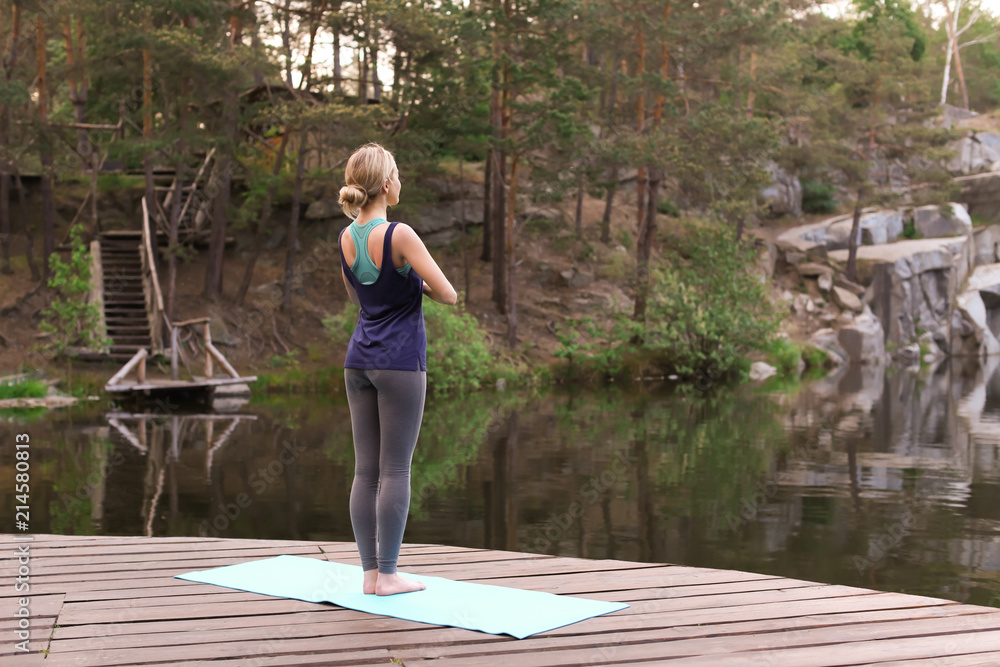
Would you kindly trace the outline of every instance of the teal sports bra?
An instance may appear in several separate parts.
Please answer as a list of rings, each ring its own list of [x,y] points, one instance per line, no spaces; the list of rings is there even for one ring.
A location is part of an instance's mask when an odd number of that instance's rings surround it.
[[[379,276],[380,269],[376,267],[367,250],[368,246],[367,240],[373,228],[379,225],[381,221],[388,222],[383,218],[377,218],[362,226],[355,221],[350,224],[349,229],[356,248],[356,257],[351,267],[352,272],[361,284],[368,285],[373,284]],[[409,274],[411,266],[408,261],[404,266],[396,269],[397,272],[404,276]]]

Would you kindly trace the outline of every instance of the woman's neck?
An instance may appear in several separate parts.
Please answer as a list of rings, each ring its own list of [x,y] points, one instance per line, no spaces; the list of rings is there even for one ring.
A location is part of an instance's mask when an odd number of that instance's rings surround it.
[[[380,205],[376,203],[370,207],[362,209],[355,221],[359,225],[364,225],[373,220],[382,219],[386,219],[387,207],[383,204]]]

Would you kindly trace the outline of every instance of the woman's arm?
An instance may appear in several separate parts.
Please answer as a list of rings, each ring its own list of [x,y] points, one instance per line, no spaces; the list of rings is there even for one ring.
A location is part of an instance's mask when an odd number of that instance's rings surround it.
[[[424,293],[434,300],[447,305],[455,305],[457,301],[457,293],[414,230],[404,223],[399,223],[396,228],[393,235],[393,243],[396,244],[403,256],[424,280]]]

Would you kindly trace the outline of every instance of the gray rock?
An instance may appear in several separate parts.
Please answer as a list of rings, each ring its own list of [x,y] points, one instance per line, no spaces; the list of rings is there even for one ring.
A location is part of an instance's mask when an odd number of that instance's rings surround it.
[[[845,351],[849,361],[864,364],[882,364],[885,355],[884,342],[884,334],[881,324],[876,317],[867,312],[855,318],[853,323],[843,327],[838,331],[837,340]]]
[[[810,338],[809,343],[815,347],[826,351],[829,355],[832,362],[838,366],[844,364],[847,360],[847,353],[839,342],[837,332],[830,328],[826,328],[815,331]]]
[[[800,263],[805,261],[806,255],[800,252],[790,250],[785,253],[785,261],[789,264],[796,265]]]
[[[821,264],[809,262],[796,265],[796,269],[801,276],[806,277],[820,276],[826,274],[832,275],[833,269],[829,267]]]
[[[216,315],[211,315],[209,322],[209,331],[213,344],[227,346],[233,346],[235,343],[229,332],[228,328],[222,318]]]
[[[832,291],[834,302],[841,307],[858,313],[862,312],[864,306],[858,297],[852,293],[840,287],[835,286]]]
[[[830,291],[833,285],[833,281],[832,274],[824,273],[819,276],[817,280],[818,286],[821,291],[825,293]]]
[[[589,285],[595,280],[592,275],[582,273],[571,268],[560,272],[559,275],[564,285],[571,288],[576,289]]]
[[[990,223],[1000,223],[1000,170],[991,172],[957,177],[953,181],[962,188],[961,192],[960,201],[966,203],[970,214]]]
[[[777,369],[774,367],[762,361],[756,361],[751,366],[749,373],[750,380],[755,381],[763,380],[777,373]]]
[[[766,166],[771,178],[771,184],[760,191],[761,199],[768,204],[771,215],[775,216],[786,215],[797,217],[802,216],[802,186],[797,176],[790,174],[772,161]]]
[[[975,255],[975,266],[992,264],[1000,260],[1000,255],[998,255],[998,249],[1000,249],[1000,225],[994,224],[974,231]]]
[[[954,141],[948,144],[948,148],[956,151],[956,155],[948,163],[947,168],[954,174],[974,174],[983,172],[988,170],[994,162],[1000,160],[1000,135],[987,132],[973,132],[968,136]]]
[[[918,207],[913,210],[914,228],[925,238],[934,238],[972,234],[972,225],[970,217],[964,206],[953,202],[945,205],[946,212],[949,207],[951,212],[943,214],[938,206],[933,205]]]
[[[338,217],[344,217],[343,210],[337,199],[321,199],[311,203],[306,210],[304,217],[307,220],[319,220]]]
[[[943,107],[943,111],[940,120],[940,127],[949,128],[961,124],[961,121],[976,117],[978,114],[969,110],[951,105],[946,103]]]

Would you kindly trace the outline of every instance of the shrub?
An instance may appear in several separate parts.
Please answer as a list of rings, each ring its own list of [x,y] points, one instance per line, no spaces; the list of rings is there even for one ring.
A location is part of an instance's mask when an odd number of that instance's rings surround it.
[[[782,312],[768,297],[766,287],[754,269],[757,259],[752,244],[735,241],[730,230],[723,228],[706,228],[695,231],[691,238],[680,242],[679,255],[673,263],[652,267],[643,345],[669,359],[678,373],[686,375],[717,370],[724,372],[731,368],[736,360],[752,350],[764,348],[777,330]]]
[[[457,308],[443,305],[425,298],[423,305],[427,338],[427,381],[429,389],[446,392],[461,391],[478,388],[495,374],[496,368],[485,334],[473,316]],[[348,301],[342,313],[324,318],[323,324],[334,343],[346,345],[349,341],[358,318],[359,308]]]
[[[87,302],[91,287],[90,252],[81,239],[80,226],[71,228],[71,258],[69,264],[64,263],[55,252],[50,256],[49,263],[51,271],[48,286],[56,291],[56,296],[42,314],[45,319],[39,327],[44,331],[55,335],[48,346],[59,354],[72,344],[95,349],[104,349],[111,343],[97,332],[100,315],[96,305]]]
[[[831,184],[827,184],[803,180],[802,185],[803,196],[802,207],[804,213],[832,213],[836,211],[836,201],[834,198],[835,187]]]
[[[661,214],[667,215],[674,218],[680,218],[680,211],[676,205],[671,200],[660,200],[657,205],[657,211]]]

